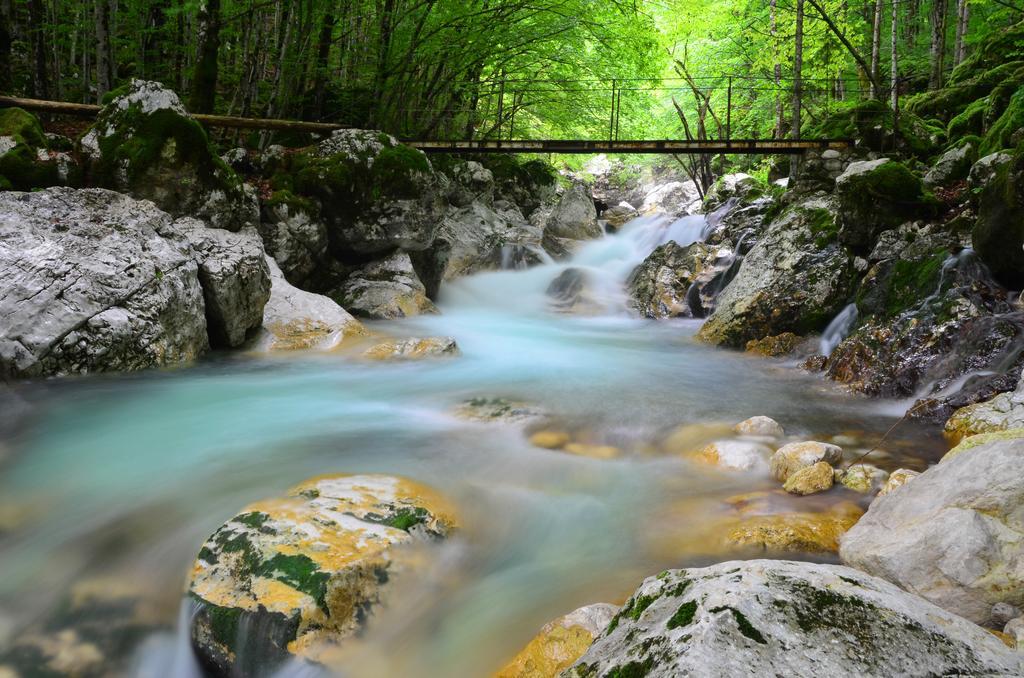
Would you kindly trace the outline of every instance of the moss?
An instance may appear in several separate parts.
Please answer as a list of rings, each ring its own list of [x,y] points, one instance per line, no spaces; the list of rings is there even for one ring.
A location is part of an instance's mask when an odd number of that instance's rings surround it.
[[[809,137],[817,137],[860,140],[865,146],[878,150],[891,146],[892,135],[895,130],[900,142],[913,154],[923,157],[928,156],[936,150],[936,141],[945,138],[945,126],[926,121],[908,110],[900,114],[898,122],[886,103],[876,100],[843,103],[820,120],[812,124],[805,134]]]
[[[252,512],[238,515],[233,519],[234,521],[253,528],[260,528],[271,517],[267,514],[262,512]]]
[[[749,621],[740,611],[728,606],[720,606],[709,611],[716,613],[728,610],[733,616],[738,626],[740,632],[746,637],[760,644],[767,644],[767,640],[764,637]]]
[[[395,512],[387,516],[371,513],[363,516],[363,519],[369,522],[391,526],[401,530],[406,531],[417,525],[422,524],[428,521],[430,517],[429,511],[421,507],[410,507],[404,506],[398,508]]]
[[[37,150],[26,144],[19,144],[0,158],[0,174],[11,188],[24,191],[58,185],[61,183],[58,169],[55,162],[39,162]]]
[[[606,630],[606,634],[610,633],[616,629],[621,618],[625,617],[634,620],[638,620],[645,610],[660,597],[653,595],[640,595],[632,598],[625,605],[613,618]]]
[[[977,434],[967,437],[943,456],[941,461],[945,461],[963,452],[992,442],[996,442],[1006,440],[1014,440],[1024,438],[1024,428],[1014,428],[1001,431]]]
[[[984,97],[973,102],[951,120],[947,128],[948,138],[952,140],[959,139],[967,135],[981,135],[984,130],[985,113],[988,105],[988,98]]]
[[[614,667],[606,674],[604,678],[645,678],[654,666],[654,660],[651,656],[641,661],[633,661],[621,666]]]
[[[214,552],[208,547],[204,545],[200,550],[197,556],[198,559],[210,564],[217,563],[219,560],[215,552]]]
[[[202,603],[204,611],[208,618],[208,625],[212,636],[214,640],[225,647],[234,647],[238,637],[239,626],[243,612],[240,608],[223,607],[211,604],[199,598]]]
[[[47,148],[47,140],[38,119],[34,116],[20,108],[0,109],[0,136],[11,136],[19,144],[27,144],[35,148]]]
[[[950,84],[962,84],[984,72],[991,71],[1008,62],[1018,61],[1024,59],[1024,22],[1020,22],[1003,30],[991,34],[973,50],[969,56],[954,69],[949,78]]]
[[[299,212],[303,212],[308,215],[315,216],[317,212],[316,203],[312,200],[298,195],[287,189],[275,190],[271,195],[270,198],[264,201],[264,205],[271,208],[279,206],[283,206],[287,207],[290,214],[294,214]]]
[[[1024,89],[1018,89],[1013,93],[1008,102],[1006,108],[984,136],[980,153],[982,157],[991,153],[1012,147],[1012,135],[1024,126]]]
[[[814,239],[815,246],[819,249],[823,249],[829,244],[837,240],[839,232],[839,225],[836,220],[834,213],[829,210],[821,208],[813,208],[805,210],[805,215],[806,222]]]
[[[689,601],[682,604],[669,619],[666,625],[668,629],[674,629],[687,626],[692,623],[698,607],[696,601]]]
[[[272,558],[260,564],[254,574],[276,580],[286,584],[299,591],[308,594],[325,613],[329,613],[325,602],[328,582],[330,578],[329,574],[319,570],[315,562],[305,555],[287,555],[279,553]]]
[[[941,248],[932,256],[923,260],[897,260],[894,264],[888,281],[885,310],[885,316],[892,318],[915,306],[936,292],[940,280],[942,267],[948,256],[948,252]]]

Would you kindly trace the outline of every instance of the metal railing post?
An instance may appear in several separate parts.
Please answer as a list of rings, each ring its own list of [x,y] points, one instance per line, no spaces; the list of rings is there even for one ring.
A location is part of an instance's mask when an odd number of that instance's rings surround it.
[[[730,75],[728,80],[727,101],[727,114],[726,137],[726,141],[731,141],[731,109],[732,95],[733,79]]]
[[[499,91],[499,97],[497,109],[497,138],[500,140],[502,136],[503,108],[503,103],[505,87],[505,79],[502,78]]]
[[[609,139],[610,142],[614,140],[615,124],[615,113],[616,95],[617,83],[616,79],[612,79],[612,92],[610,116]]]

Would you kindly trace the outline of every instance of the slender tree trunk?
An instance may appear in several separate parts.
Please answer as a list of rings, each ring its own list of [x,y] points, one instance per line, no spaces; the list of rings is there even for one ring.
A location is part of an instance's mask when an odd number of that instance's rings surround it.
[[[332,38],[336,19],[329,7],[323,14],[318,40],[316,64],[313,89],[313,112],[315,119],[319,120],[323,118],[326,96],[326,84],[328,75],[330,54],[332,43]]]
[[[95,11],[96,66],[97,74],[96,81],[97,101],[102,101],[103,96],[112,89],[113,77],[113,65],[112,46],[110,36],[110,0],[96,0]]]
[[[47,66],[47,52],[44,33],[46,25],[46,17],[42,0],[29,0],[30,40],[32,65],[32,83],[33,93],[37,98],[48,99],[50,94],[49,72]]]
[[[176,35],[174,50],[174,71],[173,75],[174,81],[177,91],[182,92],[184,91],[185,20],[184,11],[184,0],[178,0],[177,8]]]
[[[11,62],[13,33],[12,18],[12,8],[9,0],[0,0],[0,92],[11,94],[13,82],[13,71]]]
[[[794,43],[793,86],[792,135],[794,139],[799,139],[801,135],[802,105],[802,92],[803,86],[802,77],[803,55],[804,21],[804,0],[796,0],[796,21]],[[799,173],[799,164],[797,156],[792,156],[790,178],[792,182]]]
[[[166,52],[167,41],[164,33],[166,29],[167,17],[167,11],[169,7],[169,0],[150,0],[151,4],[146,17],[146,30],[143,36],[142,44],[143,66],[146,77],[157,79],[164,81],[167,75],[166,63],[169,56]]]
[[[880,78],[881,31],[883,12],[883,4],[884,0],[875,0],[873,23],[871,59],[871,71],[872,81],[870,86],[872,99],[878,99],[880,95],[879,86]]]
[[[967,0],[958,0],[957,7],[957,24],[954,55],[954,67],[960,64],[966,56],[966,35],[970,18],[970,7]]]
[[[781,92],[781,76],[782,70],[779,53],[777,18],[777,0],[770,0],[770,33],[772,42],[773,58],[773,77],[776,90],[775,99],[775,121],[773,137],[778,139],[785,137],[784,124],[784,104]]]
[[[218,63],[221,21],[220,12],[220,0],[201,0],[198,21],[198,47],[192,82],[192,94],[190,100],[191,113],[212,113],[215,105],[218,74]]]
[[[946,38],[946,23],[948,4],[948,0],[933,0],[932,11],[930,16],[931,26],[930,66],[929,89],[934,90],[942,87],[945,56]]]
[[[890,82],[891,86],[890,99],[890,104],[894,112],[898,111],[899,83],[898,48],[898,4],[901,0],[891,0],[891,9],[892,13],[891,22],[891,27]]]

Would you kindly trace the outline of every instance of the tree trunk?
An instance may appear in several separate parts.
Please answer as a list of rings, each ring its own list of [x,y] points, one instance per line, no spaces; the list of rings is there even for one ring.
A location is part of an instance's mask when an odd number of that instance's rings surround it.
[[[880,71],[881,31],[883,8],[883,0],[875,0],[873,23],[871,60],[871,73],[872,79],[871,86],[871,99],[877,99],[880,97],[879,85],[880,81]]]
[[[199,11],[198,22],[198,48],[191,86],[192,92],[190,103],[191,113],[211,113],[214,109],[218,76],[218,63],[221,21],[220,12],[220,0],[202,0]]]
[[[167,60],[165,34],[169,4],[169,0],[151,0],[152,3],[146,17],[146,27],[142,42],[143,65],[144,73],[147,78],[157,79],[166,82],[167,72],[166,66]]]
[[[796,22],[794,42],[793,87],[792,132],[793,139],[799,139],[801,135],[802,93],[803,84],[802,79],[803,51],[804,25],[804,0],[796,0]],[[791,164],[790,178],[792,182],[799,173],[799,164],[797,156],[793,156]]]
[[[47,53],[44,34],[46,21],[42,0],[29,0],[30,35],[32,66],[32,86],[34,95],[44,99],[49,98],[50,92],[49,72],[47,66]]]
[[[781,92],[781,77],[782,69],[779,56],[777,17],[777,0],[770,0],[770,33],[772,42],[773,58],[773,77],[776,90],[775,97],[775,121],[773,138],[780,139],[785,136],[784,125],[784,104]]]
[[[97,102],[101,102],[104,95],[112,89],[113,77],[113,59],[110,35],[110,0],[96,0],[95,11],[96,66],[97,73],[96,84]]]
[[[332,11],[327,8],[322,19],[320,32],[318,40],[316,66],[313,89],[314,90],[313,113],[317,120],[323,119],[326,97],[326,85],[329,69],[329,64],[333,33],[336,20]]]
[[[948,5],[948,0],[934,0],[930,17],[931,23],[930,70],[929,89],[934,90],[942,87],[944,66],[946,41],[946,20]]]
[[[891,23],[891,30],[890,79],[891,85],[890,102],[893,112],[898,111],[899,83],[898,50],[898,4],[901,0],[891,0],[891,7],[892,12]]]
[[[965,40],[970,18],[970,7],[967,0],[958,0],[957,9],[957,24],[954,55],[954,67],[960,64],[966,56],[966,40]]]
[[[12,52],[13,29],[12,24],[12,9],[9,0],[0,0],[0,92],[10,93],[13,83],[13,73],[11,60]]]

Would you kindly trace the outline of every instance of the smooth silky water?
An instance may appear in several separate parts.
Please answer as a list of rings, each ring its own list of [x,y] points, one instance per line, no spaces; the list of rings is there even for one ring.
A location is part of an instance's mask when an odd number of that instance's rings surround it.
[[[35,383],[17,390],[33,407],[29,419],[1,442],[8,459],[0,469],[0,508],[24,517],[0,538],[0,639],[54,614],[76,583],[99,579],[105,587],[145,590],[167,632],[155,634],[129,659],[134,675],[195,676],[195,668],[183,633],[191,611],[181,597],[190,563],[206,537],[248,502],[280,494],[293,484],[320,473],[397,473],[434,486],[451,496],[461,510],[462,530],[432,553],[424,573],[395,583],[394,601],[337,660],[338,671],[351,676],[487,676],[520,649],[545,622],[589,602],[622,602],[644,577],[668,567],[701,564],[745,554],[713,547],[699,535],[725,496],[778,486],[766,478],[728,474],[658,450],[665,433],[685,423],[734,423],[758,413],[775,417],[793,435],[852,434],[872,444],[896,419],[875,403],[843,394],[824,380],[779,363],[701,345],[692,339],[701,321],[652,322],[628,316],[622,284],[632,269],[656,246],[672,238],[684,245],[701,238],[704,218],[641,217],[611,236],[586,244],[569,263],[481,274],[451,283],[442,290],[439,315],[373,325],[373,329],[401,336],[448,335],[459,341],[461,358],[382,364],[361,362],[350,354],[220,355],[192,367],[124,376],[100,376]],[[474,397],[501,397],[541,407],[591,441],[622,448],[621,459],[597,460],[531,447],[522,426],[464,421],[453,414],[459,403]],[[550,312],[545,288],[568,265],[585,269],[601,313],[584,317]],[[902,425],[887,443],[886,466],[920,466],[938,450],[936,438]]]

